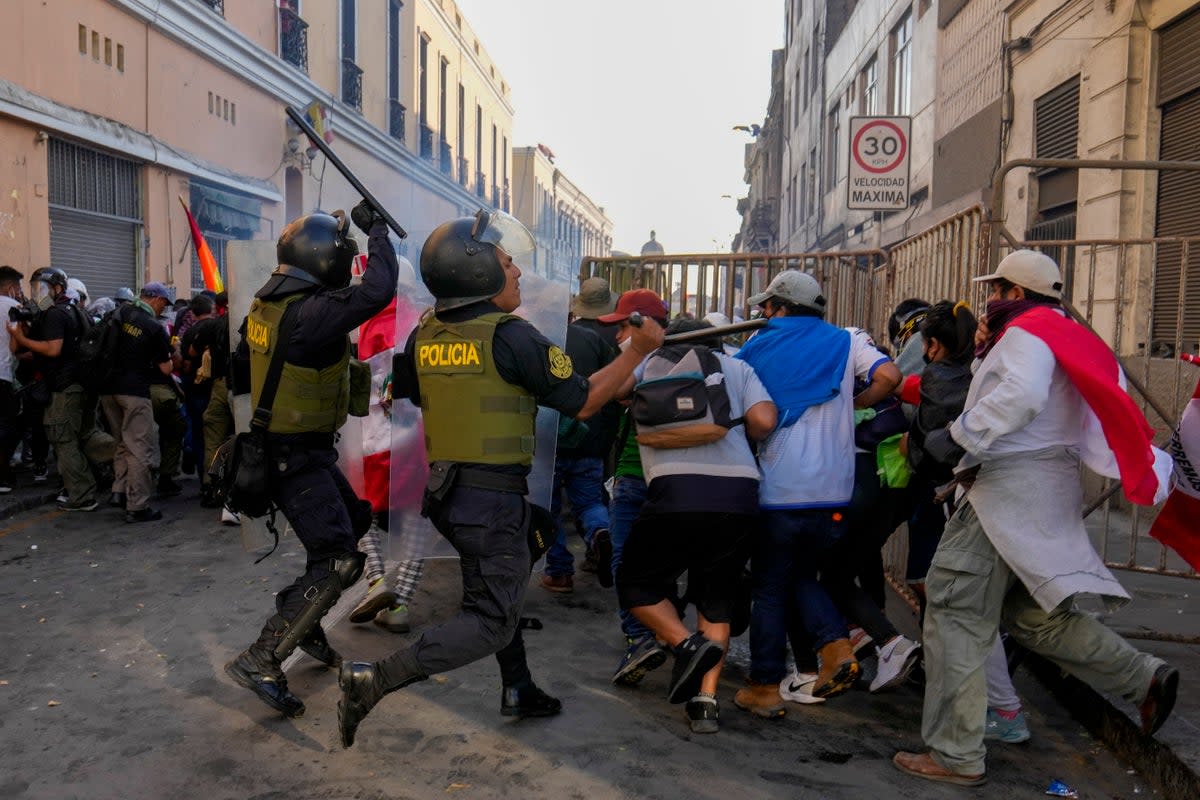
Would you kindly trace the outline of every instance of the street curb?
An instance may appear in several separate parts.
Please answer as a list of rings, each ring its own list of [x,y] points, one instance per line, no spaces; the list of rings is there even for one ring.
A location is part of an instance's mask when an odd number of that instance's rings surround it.
[[[1138,771],[1165,800],[1193,800],[1200,797],[1200,777],[1166,745],[1142,733],[1139,725],[1086,684],[1066,674],[1051,662],[1033,653],[1026,653],[1021,662],[1094,737]]]
[[[49,503],[55,502],[59,494],[59,490],[47,490],[40,493],[30,493],[19,496],[9,496],[0,501],[0,520],[8,519],[21,512],[33,509]]]

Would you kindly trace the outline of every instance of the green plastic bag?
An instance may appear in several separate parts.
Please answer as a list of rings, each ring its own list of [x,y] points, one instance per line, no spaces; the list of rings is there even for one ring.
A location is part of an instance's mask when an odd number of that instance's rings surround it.
[[[882,487],[890,488],[906,488],[913,473],[905,455],[900,452],[900,441],[905,434],[901,433],[892,436],[879,443],[876,452],[877,467]]]

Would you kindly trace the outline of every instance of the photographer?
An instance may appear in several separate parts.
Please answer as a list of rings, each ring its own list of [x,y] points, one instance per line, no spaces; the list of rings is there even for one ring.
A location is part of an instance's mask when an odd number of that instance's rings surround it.
[[[31,322],[8,322],[7,329],[16,346],[33,354],[34,367],[50,391],[50,402],[44,413],[44,422],[48,439],[53,447],[66,498],[58,504],[60,509],[68,511],[93,511],[96,507],[96,482],[89,465],[89,456],[99,462],[112,457],[113,440],[96,429],[94,416],[86,413],[86,394],[79,382],[78,347],[84,324],[81,313],[67,296],[67,274],[60,269],[43,266],[30,275],[32,299],[40,311]]]

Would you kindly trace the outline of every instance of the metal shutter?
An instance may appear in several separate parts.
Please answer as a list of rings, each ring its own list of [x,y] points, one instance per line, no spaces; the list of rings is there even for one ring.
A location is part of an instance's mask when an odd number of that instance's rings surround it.
[[[1174,352],[1179,306],[1183,302],[1182,346],[1192,352],[1200,339],[1200,262],[1200,242],[1189,246],[1186,270],[1182,263],[1183,247],[1179,244],[1163,244],[1159,246],[1155,269],[1155,288],[1153,310],[1153,339],[1157,352]],[[1158,178],[1156,237],[1200,236],[1200,178],[1197,174],[1177,171],[1163,171]],[[1161,160],[1200,161],[1200,141],[1195,134],[1200,127],[1200,91],[1194,91],[1162,108]],[[1180,298],[1181,275],[1186,271],[1187,298]]]
[[[1075,158],[1077,153],[1080,95],[1080,79],[1077,75],[1035,100],[1035,153],[1037,158]]]
[[[1195,11],[1162,30],[1159,40],[1160,56],[1159,60],[1158,105],[1164,105],[1200,87],[1200,47],[1196,46],[1200,38],[1200,11]]]
[[[131,222],[65,208],[50,207],[51,237],[51,263],[84,282],[92,299],[113,295],[118,287],[136,288],[137,247],[140,236],[140,226]]]

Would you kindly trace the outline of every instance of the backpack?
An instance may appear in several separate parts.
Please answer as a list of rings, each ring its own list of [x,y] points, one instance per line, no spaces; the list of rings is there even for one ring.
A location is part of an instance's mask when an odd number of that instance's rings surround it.
[[[118,344],[121,331],[121,308],[108,312],[97,324],[92,324],[83,314],[79,314],[82,330],[78,343],[79,379],[84,388],[94,392],[103,388],[111,379],[116,368]]]
[[[733,419],[720,361],[708,346],[680,344],[665,346],[654,352],[646,361],[642,381],[635,386],[630,411],[637,426],[636,438],[639,444],[658,449],[672,449],[700,446],[718,441],[732,428],[742,424],[742,418]]]

